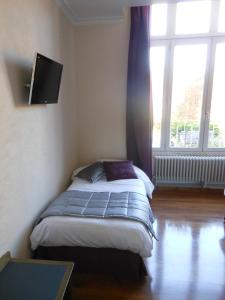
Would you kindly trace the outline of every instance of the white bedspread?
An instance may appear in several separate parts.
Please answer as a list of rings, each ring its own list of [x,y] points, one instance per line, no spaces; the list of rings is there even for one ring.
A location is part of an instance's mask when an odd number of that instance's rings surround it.
[[[63,216],[58,217],[54,216],[43,219],[34,229],[30,237],[32,249],[34,250],[39,246],[77,246],[103,248],[114,248],[122,250],[128,250],[140,254],[143,258],[151,256],[151,252],[153,245],[152,237],[149,234],[143,224],[133,220],[111,219],[80,218],[74,217]],[[121,192],[126,191],[142,193],[146,195],[146,190],[145,183],[140,179],[119,180],[110,182],[108,182],[103,179],[95,183],[89,183],[86,181],[76,177],[72,184],[69,186],[68,190],[76,190],[102,192],[104,191],[115,192]]]
[[[130,192],[136,192],[141,194],[146,195],[145,185],[144,184],[142,180],[138,179],[120,180],[112,181],[108,182],[104,177],[95,183],[91,183],[91,184],[87,181],[76,177],[73,182],[69,187],[68,190],[78,190],[82,191],[99,192],[113,192],[118,193],[127,191]]]

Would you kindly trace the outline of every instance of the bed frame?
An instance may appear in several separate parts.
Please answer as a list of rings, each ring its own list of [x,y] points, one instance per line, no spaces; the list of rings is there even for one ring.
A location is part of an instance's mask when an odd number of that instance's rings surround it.
[[[120,250],[109,248],[99,248],[77,247],[70,247],[66,246],[58,247],[47,247],[39,246],[34,252],[34,258],[40,259],[57,260],[73,261],[75,264],[74,271],[81,273],[104,274],[109,274],[121,279],[125,279],[133,281],[138,281],[148,274],[147,273],[143,260],[139,255],[127,250]]]

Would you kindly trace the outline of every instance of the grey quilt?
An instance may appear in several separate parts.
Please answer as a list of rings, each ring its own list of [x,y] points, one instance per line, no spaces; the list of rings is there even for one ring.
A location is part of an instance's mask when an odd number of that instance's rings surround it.
[[[156,238],[152,226],[154,219],[152,211],[149,204],[148,198],[142,194],[131,192],[112,193],[108,192],[96,192],[74,191],[65,191],[56,198],[41,215],[37,221],[38,224],[43,219],[50,216],[67,216],[95,218],[120,218],[124,219],[135,220],[144,224],[148,231]]]

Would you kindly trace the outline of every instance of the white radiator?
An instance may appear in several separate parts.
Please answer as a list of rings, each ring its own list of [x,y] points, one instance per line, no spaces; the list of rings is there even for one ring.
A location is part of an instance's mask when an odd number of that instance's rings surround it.
[[[154,156],[154,176],[156,185],[173,185],[211,187],[225,187],[225,157],[212,157],[190,156]]]

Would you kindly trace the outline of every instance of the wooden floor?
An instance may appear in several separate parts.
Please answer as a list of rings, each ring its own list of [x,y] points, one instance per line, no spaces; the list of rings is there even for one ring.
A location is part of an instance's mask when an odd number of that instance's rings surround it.
[[[142,300],[158,299],[163,300],[225,300],[225,231],[223,218],[225,214],[225,198],[222,190],[159,190],[154,193],[151,205],[156,218],[155,229],[160,242],[154,242],[154,249],[152,257],[147,262],[150,276],[140,283],[135,284],[117,281],[116,279],[101,276],[79,275],[74,278],[73,296],[73,300]]]

